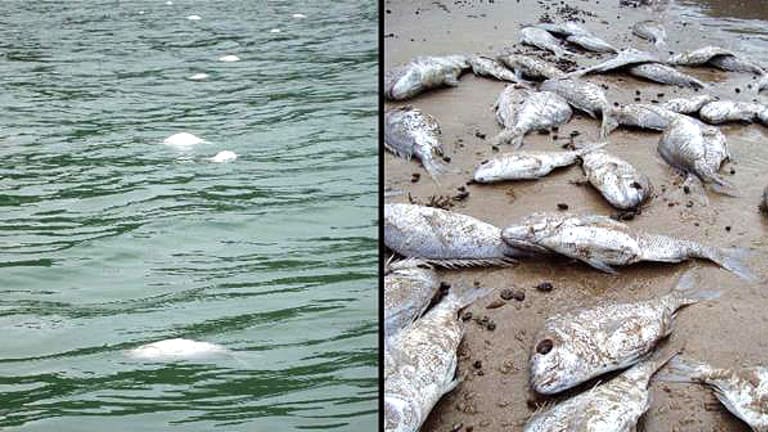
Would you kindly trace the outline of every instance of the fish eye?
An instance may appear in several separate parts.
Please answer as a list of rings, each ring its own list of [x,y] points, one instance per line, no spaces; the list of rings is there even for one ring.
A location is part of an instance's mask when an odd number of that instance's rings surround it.
[[[552,350],[553,346],[553,341],[550,339],[545,339],[538,343],[536,347],[536,352],[540,354],[544,355],[548,353]]]

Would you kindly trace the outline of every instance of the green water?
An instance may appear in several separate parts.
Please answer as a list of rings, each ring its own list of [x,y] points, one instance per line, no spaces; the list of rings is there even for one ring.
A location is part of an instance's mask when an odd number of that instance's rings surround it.
[[[373,430],[377,421],[377,5],[366,1],[172,1],[3,1],[0,7],[0,431],[305,430]],[[124,350],[174,336],[221,344],[234,352],[231,356],[197,361],[149,363],[128,359]],[[207,141],[184,151],[162,144],[164,138],[185,130]],[[219,164],[206,160],[222,149],[238,153],[236,162]],[[232,53],[242,61],[228,64],[216,60]],[[187,79],[197,72],[211,75],[205,82]]]

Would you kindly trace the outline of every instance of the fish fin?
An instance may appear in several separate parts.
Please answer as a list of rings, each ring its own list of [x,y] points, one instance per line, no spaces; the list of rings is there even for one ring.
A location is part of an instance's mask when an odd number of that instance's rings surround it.
[[[618,274],[618,272],[610,266],[604,262],[597,259],[591,258],[586,258],[581,260],[582,261],[597,269],[606,273],[613,274]]]
[[[517,260],[511,257],[505,257],[501,258],[469,259],[426,259],[424,260],[433,265],[450,269],[456,269],[479,266],[483,267],[492,266],[511,266],[517,264]]]
[[[701,290],[695,286],[698,281],[696,275],[696,269],[694,268],[686,272],[682,275],[673,289],[674,293],[679,296],[681,305],[693,304],[701,301],[712,300],[720,297],[721,293],[720,291],[712,290]]]
[[[712,261],[721,267],[733,273],[737,276],[749,282],[755,282],[759,280],[758,276],[751,270],[745,261],[752,254],[751,250],[744,248],[727,248],[723,249],[707,248],[703,257]]]
[[[666,369],[664,372],[657,375],[656,379],[662,381],[668,382],[689,383],[701,382],[702,376],[702,372],[698,370],[707,365],[678,357],[669,361]]]
[[[732,197],[740,197],[741,193],[738,191],[734,185],[718,175],[713,177],[713,181],[710,185],[711,189],[717,193]]]

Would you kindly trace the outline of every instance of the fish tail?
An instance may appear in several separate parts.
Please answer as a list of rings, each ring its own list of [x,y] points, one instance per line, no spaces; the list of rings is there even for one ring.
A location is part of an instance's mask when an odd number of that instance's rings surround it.
[[[695,286],[697,281],[695,275],[695,268],[686,272],[681,276],[673,290],[674,293],[679,297],[679,301],[681,305],[693,304],[702,301],[712,300],[717,298],[721,295],[721,291],[711,290],[701,290]]]
[[[702,257],[712,261],[721,267],[733,273],[737,276],[749,282],[754,282],[758,280],[757,276],[749,267],[746,262],[747,258],[753,253],[748,249],[744,248],[728,248],[724,249],[710,248],[706,248]]]
[[[710,186],[712,190],[716,192],[727,196],[734,197],[739,197],[742,195],[740,193],[734,185],[718,175],[715,175],[711,180]]]
[[[700,382],[705,374],[709,366],[703,363],[678,357],[672,359],[664,372],[657,375],[657,380],[668,382],[691,383],[696,382]]]

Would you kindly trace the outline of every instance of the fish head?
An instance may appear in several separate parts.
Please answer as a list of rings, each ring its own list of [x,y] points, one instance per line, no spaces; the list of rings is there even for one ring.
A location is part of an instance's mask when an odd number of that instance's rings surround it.
[[[566,338],[555,332],[544,332],[536,338],[530,360],[530,385],[537,393],[549,395],[558,393],[581,383],[586,375],[584,368],[586,364],[573,349],[573,345],[568,343]]]
[[[499,160],[492,159],[482,161],[477,167],[474,174],[474,180],[479,183],[487,183],[503,180],[502,174],[504,168]]]

